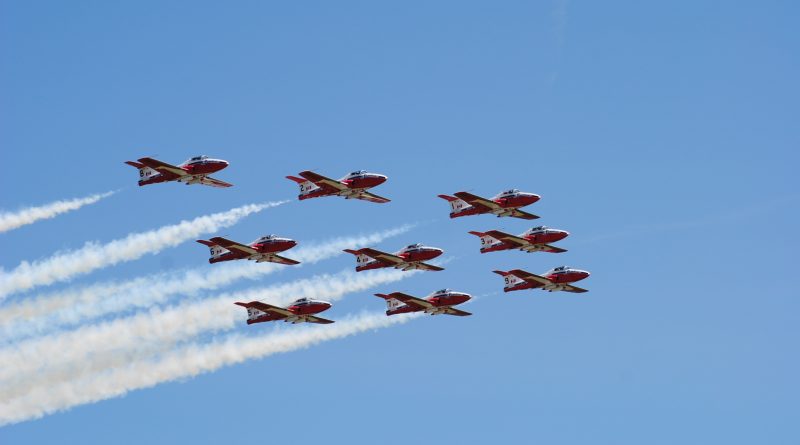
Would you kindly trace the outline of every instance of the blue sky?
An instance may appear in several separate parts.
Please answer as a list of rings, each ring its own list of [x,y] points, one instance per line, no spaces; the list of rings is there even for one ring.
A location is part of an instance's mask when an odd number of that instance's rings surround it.
[[[0,429],[2,443],[216,443],[233,440],[350,443],[534,441],[556,444],[797,443],[799,301],[793,278],[798,244],[798,59],[797,6],[791,2],[728,3],[553,2],[235,2],[39,2],[0,3],[0,144],[6,163],[0,179],[0,208],[6,211],[116,189],[118,194],[72,213],[0,234],[0,265],[5,270],[95,241],[100,243],[244,204],[296,197],[296,186],[283,177],[309,168],[336,178],[360,167],[391,177],[376,192],[393,200],[385,205],[330,199],[295,202],[251,216],[219,233],[244,242],[274,232],[307,243],[416,223],[417,229],[374,246],[388,251],[416,241],[442,247],[451,259],[444,272],[419,274],[396,283],[349,295],[326,314],[333,318],[385,308],[371,293],[400,290],[421,296],[444,286],[484,296],[469,305],[473,318],[431,317],[233,366]],[[447,204],[435,195],[463,190],[488,196],[511,186],[542,195],[530,209],[543,224],[571,231],[564,254],[478,253],[478,241],[466,231],[498,229],[520,234],[530,223],[486,216],[449,220]],[[8,298],[4,306],[63,289],[177,269],[210,268],[203,246],[189,241],[167,251]],[[121,162],[147,155],[177,163],[201,152],[232,163],[216,176],[236,185],[225,190],[167,184],[138,188],[136,171]],[[490,270],[520,267],[538,273],[563,263],[592,271],[587,294],[499,293],[503,281]],[[352,257],[340,257],[227,287],[226,291],[284,282],[354,267]],[[243,312],[238,332],[250,337],[270,333],[271,325],[245,326]]]

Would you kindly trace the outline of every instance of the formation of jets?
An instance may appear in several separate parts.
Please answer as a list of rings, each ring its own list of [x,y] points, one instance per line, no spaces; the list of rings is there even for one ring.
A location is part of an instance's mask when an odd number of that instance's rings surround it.
[[[387,203],[391,200],[368,191],[389,179],[385,175],[358,170],[336,180],[311,171],[304,171],[295,176],[286,176],[300,186],[299,200],[331,196],[362,200],[375,203]],[[198,155],[176,166],[148,157],[125,163],[139,169],[139,186],[171,181],[215,187],[231,187],[232,184],[208,176],[227,167],[228,161]],[[437,195],[451,204],[450,218],[484,214],[530,220],[540,217],[520,209],[541,200],[539,195],[510,188],[491,198],[485,198],[463,191],[448,195]],[[257,263],[270,262],[287,265],[297,265],[299,261],[278,255],[298,245],[295,240],[268,234],[248,244],[244,244],[221,237],[213,237],[208,240],[196,240],[210,249],[209,263],[246,259]],[[355,256],[357,272],[383,268],[393,268],[401,270],[442,271],[442,267],[427,263],[443,254],[443,249],[416,243],[407,246],[394,253],[388,253],[369,247],[343,250]],[[516,235],[497,230],[467,232],[481,239],[481,253],[511,250],[530,252],[563,253],[567,250],[551,245],[569,236],[569,231],[538,226]],[[453,307],[470,301],[472,295],[443,288],[421,299],[401,292],[374,294],[386,302],[386,316],[417,312],[433,315],[469,316],[473,314]],[[303,323],[329,324],[335,322],[316,315],[333,307],[330,302],[301,297],[286,307],[275,306],[261,301],[235,302],[247,310],[247,324],[275,321],[282,321],[294,324]],[[588,291],[572,284],[588,277],[590,272],[561,265],[539,275],[518,268],[508,271],[494,270],[504,278],[504,292],[532,289],[581,293]]]

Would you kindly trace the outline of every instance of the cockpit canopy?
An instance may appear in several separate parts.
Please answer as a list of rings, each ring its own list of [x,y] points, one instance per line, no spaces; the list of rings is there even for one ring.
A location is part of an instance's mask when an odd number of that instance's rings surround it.
[[[514,195],[520,193],[520,190],[516,189],[510,189],[502,192],[501,191],[500,195],[508,196],[506,195]]]
[[[538,232],[547,230],[549,228],[546,226],[538,226],[530,229],[530,232]]]
[[[352,172],[347,175],[351,177],[356,176],[363,175],[368,172],[364,171],[366,170],[359,170],[357,171]]]
[[[435,294],[446,294],[452,292],[452,290],[448,288],[444,288],[446,289],[442,289],[435,292]]]
[[[196,156],[191,158],[187,163],[193,163],[203,161],[208,159],[208,156],[204,155],[199,155],[201,156]]]
[[[256,241],[259,242],[263,242],[272,240],[278,237],[274,234],[268,234],[270,235],[263,236]]]
[[[312,302],[312,300],[308,298],[304,297],[305,298],[301,298],[295,301],[293,304],[297,305],[298,304],[307,304],[311,302]]]
[[[553,269],[554,272],[565,271],[570,269],[570,267],[568,266],[561,266]]]
[[[421,243],[416,243],[411,245],[410,245],[405,248],[408,250],[417,249],[423,246],[422,245]]]

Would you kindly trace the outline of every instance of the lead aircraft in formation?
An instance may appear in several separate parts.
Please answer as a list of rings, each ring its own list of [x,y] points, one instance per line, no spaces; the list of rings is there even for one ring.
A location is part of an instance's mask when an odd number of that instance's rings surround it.
[[[138,182],[139,187],[157,183],[174,181],[181,182],[187,185],[198,184],[224,188],[233,186],[232,184],[207,176],[228,167],[229,163],[225,160],[209,158],[207,155],[193,157],[178,166],[173,165],[148,157],[141,158],[137,161],[126,161],[125,163],[138,169],[140,178]]]
[[[566,238],[569,234],[568,231],[549,228],[545,226],[537,226],[519,235],[513,235],[497,230],[492,230],[485,232],[470,231],[469,233],[479,237],[481,241],[481,253],[516,249],[527,252],[538,252],[563,253],[567,250],[549,244]]]
[[[139,186],[172,181],[216,187],[231,187],[229,183],[207,176],[228,167],[228,161],[201,156],[196,156],[176,166],[148,157],[125,163],[139,169]],[[308,170],[287,178],[299,184],[299,200],[328,196],[340,196],[346,199],[358,199],[378,203],[387,203],[389,199],[373,194],[368,190],[385,182],[388,176],[357,170],[336,181]],[[510,188],[489,199],[466,192],[438,196],[448,201],[451,207],[450,218],[483,214],[532,220],[540,217],[519,209],[539,201],[539,195]],[[247,245],[219,237],[196,241],[210,248],[210,263],[242,259],[258,262],[274,262],[291,266],[300,262],[277,254],[293,247],[298,243],[291,239],[268,234]],[[370,248],[344,250],[356,256],[356,271],[393,267],[402,270],[420,270],[439,271],[444,269],[424,262],[442,255],[443,249],[413,243],[393,254]],[[509,250],[560,253],[567,250],[550,245],[569,236],[567,231],[538,226],[516,236],[497,230],[468,232],[481,238],[481,253]],[[452,307],[471,300],[470,294],[443,289],[421,298],[398,292],[388,294],[374,294],[387,302],[387,316],[405,313],[420,312],[435,315],[469,316],[473,314]],[[247,309],[247,324],[282,320],[293,324],[302,323],[329,324],[335,322],[315,315],[332,307],[329,302],[302,297],[284,308],[257,301],[234,303]],[[504,292],[528,289],[581,293],[588,291],[571,284],[589,277],[589,272],[561,265],[539,276],[520,269],[494,272],[504,277]]]
[[[351,173],[338,180],[332,179],[311,171],[304,171],[299,173],[300,178],[293,176],[287,176],[287,178],[299,184],[300,190],[299,199],[302,200],[327,196],[340,196],[346,199],[358,199],[378,203],[388,203],[389,199],[371,193],[366,190],[381,184],[387,180],[387,176],[375,173],[370,173],[363,170],[358,170]]]
[[[332,305],[329,302],[307,298],[302,298],[295,301],[286,308],[279,307],[267,304],[260,301],[242,302],[236,302],[235,304],[246,308],[248,316],[247,325],[251,324],[265,322],[281,320],[292,324],[305,323],[327,324],[334,323],[334,321],[322,318],[314,315],[329,309]]]
[[[519,210],[519,208],[527,206],[536,202],[540,199],[540,196],[532,193],[522,192],[517,189],[511,189],[502,192],[490,199],[488,199],[465,192],[458,192],[452,196],[441,194],[439,197],[448,201],[451,207],[450,218],[454,218],[480,214],[493,214],[499,217],[512,217],[530,220],[540,218],[536,215]]]
[[[220,237],[215,237],[208,240],[197,240],[198,243],[208,246],[210,249],[210,254],[209,263],[213,263],[241,259],[247,259],[258,263],[265,262],[271,262],[289,265],[299,264],[300,262],[295,260],[277,255],[277,253],[285,251],[294,247],[297,243],[292,239],[281,237],[272,234],[261,237],[248,245],[243,244]]]
[[[546,272],[542,275],[538,275],[519,269],[508,271],[495,270],[494,273],[498,274],[504,277],[504,292],[508,292],[527,289],[541,289],[549,292],[558,291],[563,291],[577,293],[584,293],[588,290],[570,284],[585,279],[591,274],[587,271],[576,269],[566,266],[560,266]]]
[[[393,254],[384,252],[370,248],[364,248],[356,250],[346,249],[343,251],[356,256],[356,272],[374,269],[392,267],[405,271],[412,270],[440,271],[445,269],[438,266],[428,264],[423,262],[440,256],[444,251],[439,248],[427,246],[417,243],[408,246]]]
[[[450,289],[443,289],[432,293],[423,299],[399,292],[395,292],[390,294],[376,294],[374,295],[385,300],[387,305],[386,315],[389,316],[403,313],[422,312],[432,315],[439,315],[444,314],[458,316],[468,316],[473,314],[451,307],[464,303],[472,298],[469,294],[461,292],[457,292]]]

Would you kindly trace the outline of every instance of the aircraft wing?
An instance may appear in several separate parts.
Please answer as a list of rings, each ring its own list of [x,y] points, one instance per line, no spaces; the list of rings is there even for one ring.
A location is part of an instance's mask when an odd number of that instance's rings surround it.
[[[324,176],[311,171],[304,171],[299,174],[300,176],[320,187],[326,188],[330,190],[339,191],[348,190],[349,188],[344,184],[338,181]]]
[[[552,283],[550,280],[544,277],[534,274],[528,272],[520,269],[516,269],[508,272],[510,274],[526,281],[531,282],[535,282],[543,285],[547,285]]]
[[[278,315],[282,318],[285,318],[296,315],[287,309],[271,305],[258,301],[252,301],[248,303],[235,303],[242,306],[247,307],[251,307],[259,310],[266,313],[270,313]]]
[[[366,191],[364,191],[354,196],[354,198],[371,202],[380,203],[385,203],[390,202],[390,199],[376,195]]]
[[[263,254],[262,258],[258,259],[257,262],[263,262],[265,261],[277,263],[291,265],[299,264],[300,262],[292,259],[273,254]]]
[[[499,216],[508,216],[527,220],[531,220],[538,219],[539,216],[526,212],[522,211],[518,209],[514,209],[507,212]]]
[[[400,301],[409,306],[421,308],[426,309],[434,307],[431,303],[426,300],[415,297],[399,292],[395,292],[388,295],[388,297],[396,299]]]
[[[542,247],[543,247],[543,251],[553,253],[562,253],[567,251],[567,249],[564,249],[547,244],[543,244]]]
[[[446,308],[445,313],[449,315],[460,316],[469,316],[473,314],[471,313],[457,309],[451,307],[447,307],[449,308]]]
[[[489,210],[493,210],[502,209],[500,205],[488,199],[480,197],[470,193],[466,192],[456,192],[454,195],[459,198],[471,205]]]
[[[253,248],[249,246],[233,241],[227,239],[222,237],[214,237],[209,240],[228,250],[232,251],[236,251],[250,255],[258,255],[261,253]]]
[[[491,230],[485,233],[498,240],[506,242],[520,247],[532,244],[531,242],[523,238],[500,231],[496,230]]]
[[[233,184],[228,183],[208,176],[205,176],[200,179],[200,184],[214,187],[223,188],[231,187]]]
[[[409,263],[415,266],[414,268],[420,270],[435,271],[439,271],[444,270],[444,268],[422,262],[418,262],[414,263]]]
[[[148,157],[137,160],[142,164],[155,170],[169,177],[177,178],[189,175],[187,172],[179,167]]]
[[[382,261],[387,263],[396,264],[406,263],[406,260],[398,256],[370,248],[359,249],[358,253],[366,255],[377,260]]]
[[[563,291],[575,293],[583,293],[588,292],[588,290],[575,286],[569,284],[565,284],[564,287]]]
[[[308,316],[304,316],[305,323],[306,322],[320,324],[329,324],[334,323],[334,321],[319,317],[318,317],[311,315],[306,315]]]

